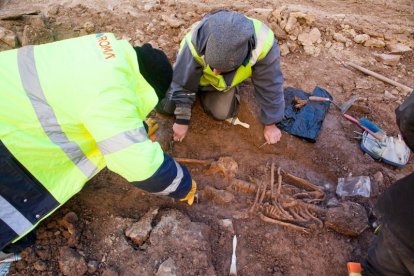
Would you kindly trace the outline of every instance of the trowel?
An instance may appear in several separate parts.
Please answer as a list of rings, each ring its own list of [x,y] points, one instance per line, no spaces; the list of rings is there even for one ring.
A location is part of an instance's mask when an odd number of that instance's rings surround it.
[[[343,114],[345,114],[348,109],[352,106],[354,102],[358,100],[358,96],[354,96],[345,102],[343,104],[339,105],[332,100],[333,99],[322,97],[314,96],[310,96],[309,99],[310,101],[317,102],[330,102],[336,106],[341,112]]]
[[[236,259],[236,255],[237,239],[236,235],[234,235],[233,240],[233,249],[231,261],[230,271],[229,276],[237,276]]]

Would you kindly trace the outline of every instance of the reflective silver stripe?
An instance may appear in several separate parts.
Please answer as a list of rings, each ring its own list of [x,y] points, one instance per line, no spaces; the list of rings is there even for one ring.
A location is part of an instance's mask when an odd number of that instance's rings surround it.
[[[168,195],[176,191],[183,177],[183,171],[180,165],[174,160],[175,164],[177,168],[177,174],[175,178],[169,186],[164,190],[160,192],[153,194],[162,195]]]
[[[52,107],[48,104],[42,88],[40,82],[34,59],[34,50],[33,46],[27,46],[19,49],[17,54],[19,71],[22,83],[27,95],[30,100],[39,121],[44,131],[52,142],[61,148],[77,167],[82,171],[85,176],[89,178],[94,175],[98,169],[84,154],[78,145],[74,142],[69,140],[65,133],[62,131]]]
[[[262,23],[259,33],[257,36],[257,43],[256,47],[252,52],[252,56],[250,60],[251,65],[253,66],[257,61],[257,60],[262,52],[268,35],[270,31],[270,30],[266,25]]]
[[[33,227],[33,224],[25,217],[14,207],[5,199],[1,196],[0,197],[0,219],[4,221],[11,229],[19,235],[19,236],[23,234],[32,227]]]
[[[135,143],[139,143],[148,140],[148,135],[144,127],[142,127],[135,129],[131,130],[120,133],[102,141],[98,142],[98,146],[102,154],[107,155],[121,150]]]

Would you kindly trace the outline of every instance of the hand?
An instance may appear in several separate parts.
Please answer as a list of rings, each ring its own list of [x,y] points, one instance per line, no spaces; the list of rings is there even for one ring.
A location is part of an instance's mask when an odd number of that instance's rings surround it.
[[[181,142],[185,137],[188,131],[189,126],[187,125],[185,125],[174,123],[173,128],[173,140],[176,141]]]
[[[270,144],[274,144],[280,141],[281,137],[281,132],[278,127],[274,124],[270,125],[265,125],[263,133],[264,133],[264,137],[267,143]]]
[[[191,206],[193,203],[196,196],[197,185],[194,179],[192,181],[192,186],[188,194],[182,199],[180,199],[181,202],[185,202],[189,205]]]

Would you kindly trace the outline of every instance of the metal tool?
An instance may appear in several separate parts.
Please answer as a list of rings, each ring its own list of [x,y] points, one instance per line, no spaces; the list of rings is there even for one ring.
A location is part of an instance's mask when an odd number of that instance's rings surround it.
[[[233,249],[231,261],[230,271],[229,275],[232,276],[237,276],[236,259],[236,255],[237,239],[236,235],[234,235],[233,240]]]
[[[266,142],[262,144],[262,145],[258,147],[259,149],[266,145],[267,144],[268,144],[267,140]]]
[[[354,96],[345,102],[343,104],[339,105],[329,98],[316,96],[310,96],[309,99],[310,101],[317,102],[330,102],[338,108],[341,112],[343,114],[351,107],[353,103],[359,99],[358,96]]]
[[[376,139],[377,139],[380,141],[384,140],[386,137],[385,135],[378,133],[376,133],[372,131],[366,127],[362,125],[361,124],[358,120],[350,115],[346,114],[343,114],[344,117],[351,122],[355,124],[367,132]]]

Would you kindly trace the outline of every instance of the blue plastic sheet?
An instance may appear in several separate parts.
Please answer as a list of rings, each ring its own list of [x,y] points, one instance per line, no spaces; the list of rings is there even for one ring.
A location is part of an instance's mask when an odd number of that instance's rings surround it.
[[[315,96],[324,97],[332,99],[332,97],[329,92],[324,89],[317,87],[313,90],[312,94],[307,93],[302,90],[291,87],[287,87],[284,91],[285,103],[286,103],[285,110],[285,114],[284,118],[278,125],[279,128],[293,135],[304,139],[310,142],[315,142],[319,134],[325,117],[330,105],[330,102],[314,102],[308,101],[304,107],[300,109],[295,108],[293,101],[295,97],[306,100],[311,96]]]

